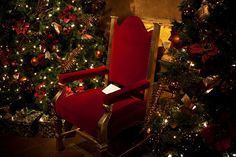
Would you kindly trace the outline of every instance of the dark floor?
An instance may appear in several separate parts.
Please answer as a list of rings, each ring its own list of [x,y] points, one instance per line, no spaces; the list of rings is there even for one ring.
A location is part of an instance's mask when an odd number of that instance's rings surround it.
[[[55,142],[54,138],[45,138],[34,136],[36,137],[25,137],[10,135],[1,135],[0,138],[0,156],[3,157],[94,157],[89,153],[85,151],[78,146],[78,144],[81,144],[86,141],[76,136],[75,138],[67,138],[65,141],[66,149],[63,151],[58,152],[55,148]]]
[[[96,157],[94,148],[90,148],[90,144],[87,143],[84,139],[77,135],[74,137],[66,138],[64,142],[66,149],[63,151],[57,152],[55,146],[55,139],[53,138],[48,138],[42,137],[37,135],[32,137],[25,137],[14,135],[8,135],[4,134],[6,135],[0,135],[0,157]],[[126,156],[129,157],[144,157],[145,155],[140,153],[136,153],[139,151],[134,151],[128,155]],[[117,148],[124,146],[128,141],[121,140],[125,143],[119,142],[115,144]]]

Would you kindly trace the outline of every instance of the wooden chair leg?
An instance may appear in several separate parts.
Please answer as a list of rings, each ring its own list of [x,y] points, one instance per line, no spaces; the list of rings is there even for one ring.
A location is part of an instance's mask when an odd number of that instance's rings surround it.
[[[95,156],[98,157],[109,157],[108,152],[108,147],[109,146],[105,145],[101,147],[100,145],[97,145],[96,154]]]
[[[57,151],[61,151],[65,149],[63,142],[62,129],[62,122],[61,118],[57,117],[59,116],[54,116],[54,125],[55,131],[56,145],[56,149]]]
[[[102,150],[104,151],[98,150],[96,151],[96,155],[94,156],[99,157],[109,157],[107,151],[108,150]]]
[[[65,120],[63,127],[64,132],[71,131],[73,126],[74,125],[69,122]],[[76,133],[75,131],[73,132],[72,132],[65,134],[64,138],[65,137],[66,138],[75,137]]]

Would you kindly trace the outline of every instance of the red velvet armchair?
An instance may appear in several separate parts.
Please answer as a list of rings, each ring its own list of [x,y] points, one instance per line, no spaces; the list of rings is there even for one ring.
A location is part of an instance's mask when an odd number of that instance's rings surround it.
[[[120,24],[117,23],[117,17],[112,16],[111,20],[110,35],[108,50],[107,65],[103,66],[81,71],[63,74],[59,74],[59,85],[63,88],[56,95],[53,103],[57,119],[56,122],[56,141],[57,149],[60,150],[64,149],[63,142],[63,137],[68,133],[75,131],[95,144],[98,149],[98,156],[102,156],[107,151],[111,138],[118,135],[122,130],[144,122],[148,98],[151,93],[152,87],[151,85],[154,80],[154,75],[156,64],[158,39],[159,41],[160,27],[158,24],[154,24],[154,30],[150,32],[147,31],[141,19],[136,16],[129,16]],[[102,91],[104,87],[94,89],[90,89],[78,94],[73,94],[66,97],[64,84],[76,80],[95,76],[98,75],[103,75],[105,79],[106,85],[112,83],[117,85],[122,89],[109,94],[104,94]],[[64,132],[62,132],[62,124],[61,119],[63,119],[77,127],[77,129]]]

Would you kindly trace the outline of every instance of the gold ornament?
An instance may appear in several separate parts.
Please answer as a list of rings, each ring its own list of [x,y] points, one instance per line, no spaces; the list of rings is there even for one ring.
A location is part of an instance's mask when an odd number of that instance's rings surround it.
[[[186,94],[181,98],[181,100],[184,104],[185,107],[189,109],[196,109],[194,108],[194,104],[193,100],[191,100],[189,96]]]
[[[52,22],[51,27],[52,25],[57,33],[57,34],[61,34],[60,33],[62,29],[62,26],[59,24],[55,22]]]
[[[64,72],[65,72],[71,68],[76,62],[76,55],[77,57],[80,53],[80,47],[76,47],[78,48],[73,49],[71,53],[69,55],[68,59],[62,62],[62,67]]]
[[[201,5],[201,6],[196,13],[197,13],[198,17],[202,20],[209,16],[210,12],[209,14],[209,8],[208,3],[204,0]]]
[[[101,58],[103,56],[103,52],[99,50],[98,49],[95,53],[96,58]]]
[[[39,63],[39,61],[37,57],[33,57],[31,60],[31,63],[33,66],[37,66]]]
[[[22,76],[19,81],[22,82],[24,82],[28,80],[29,79],[25,76]]]
[[[82,39],[87,39],[88,40],[93,38],[93,36],[89,34],[83,34],[82,37]]]
[[[180,43],[181,41],[180,36],[179,35],[175,35],[173,38],[173,42],[176,44]]]

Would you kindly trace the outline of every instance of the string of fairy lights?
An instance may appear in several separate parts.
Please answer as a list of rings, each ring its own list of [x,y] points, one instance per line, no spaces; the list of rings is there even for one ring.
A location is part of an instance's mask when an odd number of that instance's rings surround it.
[[[86,67],[93,68],[97,66],[97,64],[101,64],[99,59],[102,58],[106,49],[105,40],[101,37],[95,37],[97,32],[93,31],[97,28],[94,24],[98,19],[93,15],[84,13],[79,3],[74,0],[65,4],[65,2],[61,1],[39,0],[36,8],[28,4],[20,2],[16,6],[15,10],[11,9],[7,13],[12,14],[16,10],[24,10],[27,16],[24,20],[20,19],[12,26],[12,30],[16,32],[15,44],[17,48],[13,50],[9,45],[0,45],[0,50],[2,50],[13,56],[14,60],[9,63],[4,64],[4,69],[1,80],[10,84],[6,84],[1,87],[0,88],[1,95],[6,94],[6,98],[10,104],[15,100],[11,101],[13,95],[8,93],[14,92],[13,93],[18,96],[13,98],[18,100],[22,99],[21,93],[22,91],[22,83],[24,88],[29,88],[29,90],[35,90],[31,88],[35,88],[45,91],[39,96],[42,97],[37,103],[44,104],[51,99],[48,98],[48,92],[46,89],[56,88],[57,84],[56,79],[57,79],[56,74],[64,71],[63,63],[67,62],[68,58],[73,55],[72,50],[76,48],[80,48],[80,53],[70,60],[68,64],[70,69],[67,70],[77,71]],[[63,45],[64,43],[53,43],[56,39],[57,35],[65,37],[68,35],[68,38],[74,45]],[[100,79],[98,76],[90,80],[90,82],[96,85],[98,84]],[[45,60],[53,65],[43,65],[45,69],[39,70],[41,62],[45,62]],[[32,68],[24,71],[25,66],[31,66]],[[18,84],[13,88],[9,86],[13,83]],[[91,55],[87,55],[85,51],[90,51]],[[31,56],[30,62],[26,55]],[[79,83],[80,87],[84,85],[83,83]],[[65,46],[69,47],[65,52]],[[25,82],[28,82],[26,87]],[[52,31],[56,32],[54,35]],[[46,40],[52,40],[49,42]],[[79,55],[79,58],[75,58]]]

